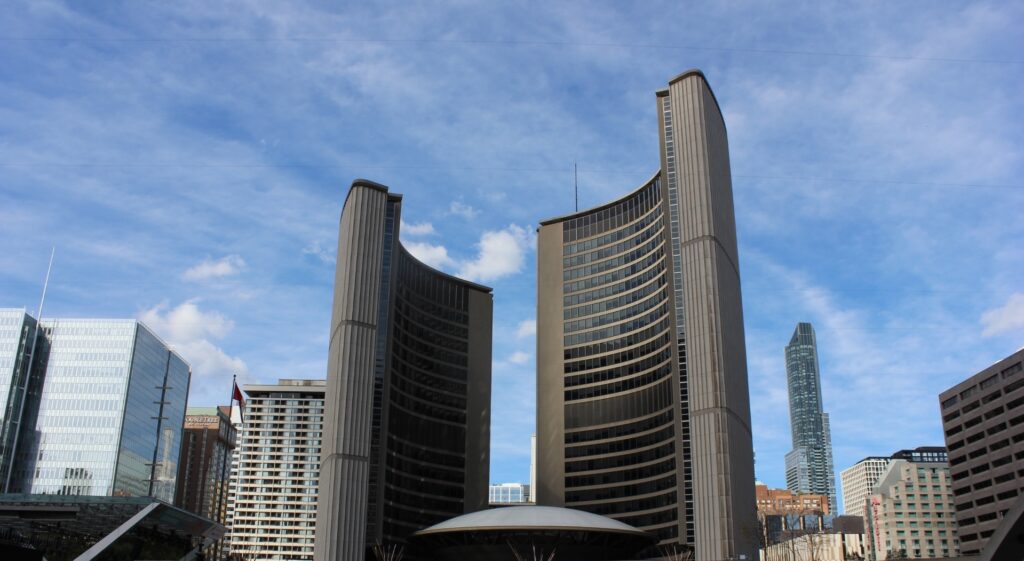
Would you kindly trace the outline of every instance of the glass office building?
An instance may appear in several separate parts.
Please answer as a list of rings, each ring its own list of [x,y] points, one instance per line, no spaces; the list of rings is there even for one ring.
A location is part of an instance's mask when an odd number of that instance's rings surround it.
[[[134,320],[56,319],[41,321],[36,344],[36,355],[24,394],[24,406],[19,408],[19,429],[10,446],[13,461],[7,492],[68,495],[149,496],[173,502],[183,422],[190,378],[190,366],[142,324]]]

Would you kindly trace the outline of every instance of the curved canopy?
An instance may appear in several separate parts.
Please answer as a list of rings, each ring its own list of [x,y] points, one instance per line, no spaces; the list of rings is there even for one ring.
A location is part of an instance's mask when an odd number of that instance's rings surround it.
[[[458,532],[488,530],[506,530],[518,529],[577,530],[647,535],[643,531],[624,523],[602,516],[578,510],[546,506],[515,506],[489,509],[463,515],[445,521],[417,532],[418,536],[449,532]]]

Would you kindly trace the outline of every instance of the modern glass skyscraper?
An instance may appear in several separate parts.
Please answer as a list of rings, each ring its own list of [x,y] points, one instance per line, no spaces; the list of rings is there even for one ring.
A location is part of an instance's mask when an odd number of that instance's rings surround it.
[[[173,503],[190,371],[189,365],[142,324],[134,320],[43,319],[35,345],[36,355],[17,416],[20,427],[8,447],[12,455],[8,492],[87,495],[151,496]]]
[[[793,448],[785,457],[787,486],[792,492],[826,495],[829,499],[830,512],[836,512],[836,493],[828,413],[823,412],[819,363],[813,325],[799,322],[785,351]]]
[[[671,80],[667,89],[657,92],[657,114],[661,137],[661,170],[632,193],[598,207],[541,222],[538,237],[538,374],[536,503],[570,507],[608,516],[656,534],[662,544],[694,548],[697,560],[754,558],[758,550],[749,400],[737,244],[726,130],[719,106],[702,72],[691,70]]]
[[[401,545],[411,533],[452,517],[486,507],[488,497],[492,310],[491,289],[442,273],[418,261],[399,242],[401,195],[390,193],[386,187],[363,179],[353,182],[341,214],[325,405],[324,441],[316,535],[315,560],[363,559],[372,544]]]

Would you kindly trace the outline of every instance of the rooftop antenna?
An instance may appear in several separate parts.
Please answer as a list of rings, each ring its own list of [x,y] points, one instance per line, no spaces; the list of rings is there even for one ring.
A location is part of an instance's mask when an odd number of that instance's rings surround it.
[[[578,212],[578,179],[577,164],[574,160],[574,184],[575,206],[575,212]]]
[[[35,362],[35,358],[40,324],[42,320],[42,313],[51,272],[55,253],[55,246],[52,246],[51,252],[43,289],[37,313],[36,322],[32,339],[28,363],[25,368],[24,373],[21,377],[22,381],[20,391],[22,395],[19,411],[17,418],[20,427],[15,433],[11,448],[10,458],[13,458],[17,450],[19,436],[25,407],[27,388]],[[4,480],[4,493],[10,493],[13,470],[13,460]]]

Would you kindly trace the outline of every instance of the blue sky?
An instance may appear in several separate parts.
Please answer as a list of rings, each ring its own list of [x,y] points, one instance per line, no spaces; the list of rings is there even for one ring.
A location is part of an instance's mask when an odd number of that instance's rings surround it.
[[[790,447],[783,350],[797,321],[811,321],[817,330],[837,471],[865,456],[942,442],[937,393],[1024,345],[1024,55],[1024,6],[1005,2],[875,3],[516,2],[386,3],[292,2],[6,2],[0,27],[0,306],[36,308],[51,245],[58,249],[44,316],[55,317],[140,317],[176,346],[194,366],[192,404],[211,405],[228,399],[232,371],[247,381],[324,377],[338,215],[349,183],[358,176],[384,183],[404,196],[402,241],[427,262],[495,287],[492,481],[526,481],[534,413],[535,227],[540,219],[572,211],[573,162],[578,163],[581,209],[619,196],[641,184],[659,165],[654,91],[686,68],[703,68],[723,108],[729,132],[738,227],[758,478],[784,486],[783,457]]]

